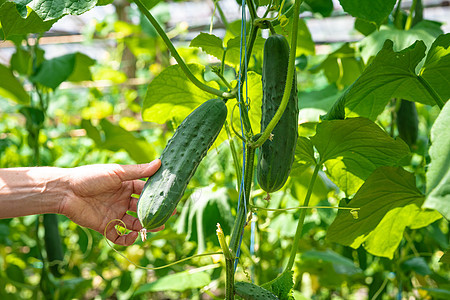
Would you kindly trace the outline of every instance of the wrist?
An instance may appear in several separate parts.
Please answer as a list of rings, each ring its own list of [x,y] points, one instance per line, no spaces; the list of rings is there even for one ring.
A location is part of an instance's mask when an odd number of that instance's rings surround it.
[[[0,169],[0,202],[3,208],[0,214],[0,218],[6,218],[47,213],[60,213],[60,207],[68,193],[69,185],[67,173],[67,169],[52,167],[34,167],[30,168],[22,168]]]

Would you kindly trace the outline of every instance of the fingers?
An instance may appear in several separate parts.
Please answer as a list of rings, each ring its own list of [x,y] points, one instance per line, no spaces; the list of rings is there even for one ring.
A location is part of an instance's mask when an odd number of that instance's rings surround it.
[[[161,165],[161,161],[157,159],[147,164],[125,165],[119,165],[119,172],[117,172],[117,173],[122,181],[125,181],[138,179],[152,176],[159,168]]]
[[[139,180],[133,180],[133,193],[136,194],[140,195],[145,185],[145,181]]]
[[[136,240],[138,236],[139,233],[137,231],[133,231],[129,233],[124,235],[118,235],[117,232],[114,233],[110,236],[109,237],[107,233],[107,238],[113,242],[115,244],[125,246],[129,246],[133,244]]]

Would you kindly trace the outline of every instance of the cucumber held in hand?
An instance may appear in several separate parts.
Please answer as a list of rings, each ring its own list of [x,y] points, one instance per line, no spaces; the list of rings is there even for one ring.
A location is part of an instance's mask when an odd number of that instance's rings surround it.
[[[296,76],[294,75],[292,87],[288,103],[282,116],[272,132],[273,137],[265,141],[259,150],[257,169],[257,179],[261,188],[268,193],[277,191],[283,187],[289,175],[294,158],[296,145],[298,134],[298,116],[299,112],[297,94]],[[266,41],[264,47],[263,68],[262,72],[263,90],[262,108],[261,131],[262,133],[274,116],[281,103],[284,91],[287,75],[289,55],[290,50],[288,42],[284,36],[280,35],[272,35]]]
[[[225,103],[219,99],[212,99],[204,103],[196,109],[183,121],[167,144],[161,155],[161,167],[155,174],[148,179],[140,196],[138,203],[137,211],[138,217],[143,227],[148,230],[154,229],[163,225],[171,215],[183,195],[189,181],[194,174],[201,161],[215,140],[221,129],[225,121],[227,114],[227,109]]]

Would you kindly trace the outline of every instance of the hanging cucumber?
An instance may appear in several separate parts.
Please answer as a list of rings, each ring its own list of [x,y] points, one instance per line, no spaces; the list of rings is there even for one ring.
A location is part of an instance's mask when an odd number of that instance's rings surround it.
[[[143,227],[148,230],[154,229],[163,225],[171,215],[183,195],[189,181],[194,174],[201,161],[215,140],[221,129],[225,121],[227,114],[227,109],[225,103],[220,99],[212,99],[204,103],[196,109],[183,121],[167,144],[161,155],[161,167],[155,174],[148,179],[139,198],[137,211],[138,217]]]
[[[62,266],[64,259],[64,255],[62,243],[58,227],[58,216],[55,214],[43,214],[43,223],[45,232],[44,239],[45,243],[45,247],[47,254],[47,259],[49,263],[50,267],[49,267],[52,274],[57,277],[61,277],[60,267]]]
[[[418,116],[415,104],[416,103],[411,101],[405,100],[400,100],[400,105],[397,114],[396,122],[400,138],[404,140],[412,148],[416,143],[418,135]]]
[[[273,136],[264,142],[259,151],[257,169],[257,180],[262,189],[267,192],[274,192],[282,188],[288,178],[294,158],[295,150],[298,134],[298,115],[299,111],[298,106],[296,76],[294,75],[293,83],[289,100],[285,110],[282,116],[272,132]],[[289,44],[285,37],[281,35],[272,35],[266,41],[264,46],[263,67],[262,73],[263,89],[261,131],[262,133],[272,119],[281,103],[283,95],[287,75],[289,55]]]

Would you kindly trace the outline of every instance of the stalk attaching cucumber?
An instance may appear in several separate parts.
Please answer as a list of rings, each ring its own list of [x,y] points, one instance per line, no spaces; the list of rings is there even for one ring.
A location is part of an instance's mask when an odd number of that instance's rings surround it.
[[[167,144],[161,155],[161,167],[155,174],[148,179],[140,196],[138,203],[137,211],[138,217],[143,227],[148,230],[154,229],[163,225],[171,215],[183,195],[188,183],[208,150],[212,145],[224,124],[227,114],[227,108],[223,100],[219,99],[213,99],[205,102],[184,119]]]
[[[282,116],[272,132],[272,137],[265,141],[259,150],[258,156],[257,173],[257,180],[261,188],[268,193],[281,189],[287,180],[293,163],[298,135],[298,116],[299,112],[298,105],[296,76],[294,75],[292,87],[288,103]],[[272,119],[281,103],[284,91],[287,75],[289,55],[289,45],[287,39],[281,35],[272,35],[266,40],[264,48],[262,78],[263,86],[262,112],[261,125],[261,133],[265,130],[269,123]]]

